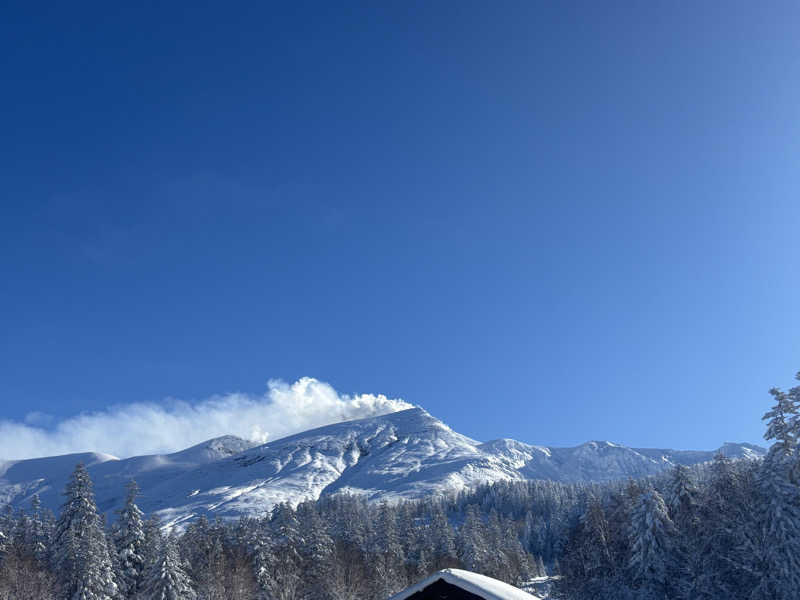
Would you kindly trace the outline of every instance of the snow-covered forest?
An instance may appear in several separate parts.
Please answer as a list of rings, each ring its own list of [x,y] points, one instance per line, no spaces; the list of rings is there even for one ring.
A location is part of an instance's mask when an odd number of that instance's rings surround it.
[[[547,481],[495,483],[455,495],[393,504],[371,504],[359,496],[339,495],[297,505],[280,504],[263,517],[224,522],[197,518],[182,531],[166,532],[157,519],[138,510],[136,482],[128,484],[126,506],[107,523],[95,505],[89,473],[78,464],[65,491],[65,502],[57,516],[42,508],[35,496],[26,511],[7,510],[0,518],[0,600],[98,600],[383,599],[443,567],[460,567],[516,584],[543,574],[560,575],[552,594],[564,599],[790,599],[800,587],[800,386],[785,391],[771,390],[775,405],[766,413],[767,439],[773,442],[766,459],[732,461],[720,455],[710,464],[676,468],[662,476],[634,481],[600,484],[564,484]]]
[[[693,470],[679,467],[660,479],[631,482],[623,489],[599,495],[589,494],[582,498],[580,514],[570,525],[564,547],[558,552],[561,578],[558,596],[571,599],[714,599],[787,600],[798,597],[800,586],[800,413],[800,385],[786,391],[770,389],[775,404],[764,416],[767,426],[765,438],[774,442],[763,461],[730,461],[719,455],[707,468]]]

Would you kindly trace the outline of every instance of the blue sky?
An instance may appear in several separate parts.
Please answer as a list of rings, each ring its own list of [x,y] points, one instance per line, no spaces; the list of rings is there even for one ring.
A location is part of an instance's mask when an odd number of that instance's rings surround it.
[[[791,2],[505,3],[144,3],[131,6],[10,4],[0,25],[0,131],[0,418],[18,422],[33,412],[61,418],[109,406],[174,397],[192,401],[227,392],[264,393],[267,380],[313,376],[346,393],[381,393],[419,404],[460,431],[478,439],[505,437],[563,446],[603,438],[631,445],[712,448],[726,441],[760,441],[770,385],[788,386],[800,365],[800,41],[796,34],[800,6]]]

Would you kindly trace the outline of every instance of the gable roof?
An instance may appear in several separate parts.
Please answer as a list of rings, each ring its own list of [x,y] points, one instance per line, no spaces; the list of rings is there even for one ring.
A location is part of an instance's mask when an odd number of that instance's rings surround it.
[[[423,590],[437,581],[442,580],[487,600],[539,600],[539,598],[501,581],[472,572],[458,569],[445,569],[435,573],[422,581],[393,596],[388,600],[405,600],[414,594]]]

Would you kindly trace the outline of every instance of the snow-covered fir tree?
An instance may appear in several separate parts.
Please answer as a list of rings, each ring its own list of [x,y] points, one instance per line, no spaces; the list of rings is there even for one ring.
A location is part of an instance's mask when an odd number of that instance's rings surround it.
[[[326,520],[333,542],[334,555],[332,561],[329,592],[334,600],[352,600],[369,597],[369,582],[368,569],[364,559],[369,531],[367,524],[367,508],[362,499],[351,495],[336,496],[319,503],[322,513],[327,516]],[[339,518],[329,518],[333,514],[337,514]]]
[[[623,577],[625,572],[619,559],[614,556],[615,537],[619,538],[619,530],[613,530],[608,514],[608,510],[601,499],[589,493],[584,512],[579,518],[562,554],[561,569],[564,578],[561,587],[565,597],[579,599],[590,598],[595,599],[616,597],[621,595],[627,584]],[[624,517],[628,518],[627,510]]]
[[[136,599],[143,580],[145,564],[143,555],[145,540],[143,514],[135,502],[139,492],[138,484],[132,480],[127,487],[127,494],[124,507],[119,512],[113,531],[113,540],[117,558],[120,588],[126,598]]]
[[[767,423],[765,438],[774,442],[764,460],[757,479],[760,493],[760,503],[759,510],[761,534],[752,548],[753,555],[760,560],[760,567],[756,571],[760,593],[766,598],[781,600],[795,598],[800,588],[800,487],[795,477],[795,468],[798,451],[798,439],[796,430],[798,407],[795,400],[796,392],[787,393],[777,389],[770,390],[776,404],[763,416]]]
[[[12,538],[13,532],[15,526],[16,520],[14,515],[12,506],[10,504],[5,506],[3,511],[0,514],[0,561],[7,550]]]
[[[265,518],[254,526],[255,530],[251,535],[251,554],[252,558],[254,575],[258,589],[259,598],[265,599],[269,597],[270,592],[276,585],[272,577],[273,551],[271,537],[269,534],[269,518]]]
[[[371,565],[372,576],[376,586],[374,593],[378,596],[388,597],[406,587],[407,583],[406,574],[403,568],[406,559],[400,537],[400,532],[398,528],[396,511],[384,501],[378,509],[376,525],[377,535],[373,535],[373,542],[370,546]]]
[[[691,471],[686,465],[676,465],[671,471],[669,477],[669,484],[666,494],[665,501],[669,510],[670,516],[674,523],[687,527],[691,527],[695,524],[698,517],[697,511],[699,500],[699,492]]]
[[[53,563],[64,600],[118,600],[119,591],[113,570],[105,533],[101,525],[94,499],[92,482],[86,469],[82,464],[78,464],[71,476],[64,493],[66,499],[56,525],[53,543]]]
[[[301,559],[297,549],[301,545],[300,528],[295,512],[287,502],[274,506],[269,522],[270,534],[270,542],[262,547],[262,552],[258,559],[259,585],[263,591],[265,598],[272,600],[299,600],[302,596],[302,582]]]
[[[331,598],[330,585],[332,574],[332,561],[334,554],[334,543],[327,530],[325,523],[312,502],[304,502],[299,506],[297,511],[302,543],[299,553],[303,574],[303,596],[309,600],[315,599],[324,600]]]
[[[764,436],[766,440],[774,440],[769,450],[769,455],[772,459],[790,464],[794,463],[798,440],[798,413],[800,409],[798,405],[796,388],[789,392],[785,392],[777,388],[773,388],[769,391],[776,403],[761,418],[767,422],[767,430]]]
[[[162,550],[162,546],[164,542],[164,536],[162,532],[162,521],[155,515],[144,520],[143,527],[144,540],[141,552],[144,572],[147,572],[149,566],[161,557]]]
[[[737,558],[740,546],[744,543],[741,527],[735,516],[739,508],[731,504],[733,500],[741,495],[739,474],[733,461],[720,453],[716,455],[710,467],[709,479],[705,487],[702,497],[698,530],[700,562],[701,562],[698,585],[700,597],[712,600],[719,597],[734,598],[739,584],[736,574],[740,570]]]
[[[485,529],[477,507],[474,505],[470,505],[466,508],[464,521],[459,530],[458,535],[458,542],[459,558],[461,562],[467,570],[477,571],[487,558],[490,549],[486,540]]]
[[[674,573],[672,562],[673,556],[675,530],[662,496],[653,488],[642,493],[631,515],[630,535],[631,539],[631,553],[629,564],[642,599],[652,600],[674,597],[671,593],[672,577]]]
[[[436,570],[453,567],[458,564],[458,560],[456,548],[456,538],[454,530],[448,519],[443,507],[438,503],[433,506],[426,538],[427,544],[432,554],[432,568]]]
[[[34,494],[31,500],[31,508],[28,523],[29,528],[26,532],[26,541],[31,548],[33,556],[39,561],[44,562],[47,560],[52,542],[54,520],[51,512],[43,509],[38,494]]]
[[[196,600],[197,596],[189,576],[184,569],[178,550],[178,544],[174,537],[170,535],[163,544],[160,555],[148,568],[139,596],[140,600]]]
[[[226,555],[222,539],[218,532],[214,532],[210,546],[210,550],[201,563],[202,566],[194,565],[195,580],[203,598],[207,600],[227,600],[223,575],[228,568]]]
[[[691,469],[683,465],[676,465],[669,474],[665,494],[665,500],[676,531],[673,549],[676,573],[676,592],[682,598],[698,598],[701,592],[699,584],[703,577],[702,566],[702,558],[699,551],[700,545],[697,538],[700,519],[701,494],[694,474]]]

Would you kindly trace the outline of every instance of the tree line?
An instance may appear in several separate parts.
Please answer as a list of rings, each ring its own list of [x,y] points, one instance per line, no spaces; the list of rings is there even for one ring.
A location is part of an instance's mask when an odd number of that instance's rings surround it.
[[[719,454],[711,465],[694,469],[678,466],[665,477],[627,483],[624,489],[610,490],[601,495],[587,494],[581,514],[571,527],[559,561],[561,575],[556,596],[571,600],[656,600],[790,600],[800,597],[800,385],[787,390],[771,389],[774,404],[763,418],[767,423],[766,439],[774,441],[763,461],[732,461]]]
[[[559,493],[570,488],[541,482],[524,488],[490,487],[445,499],[375,505],[358,496],[340,495],[298,505],[280,504],[261,518],[246,517],[233,522],[211,521],[202,515],[180,532],[167,530],[155,515],[147,519],[136,503],[138,489],[134,481],[129,484],[126,502],[109,528],[95,506],[90,477],[84,465],[78,465],[69,479],[59,517],[42,508],[35,495],[28,510],[6,511],[0,521],[0,600],[196,600],[383,599],[435,571],[449,567],[468,568],[514,583],[545,572],[542,556],[531,553],[531,547],[552,548],[547,531],[538,529],[546,523],[531,517],[534,504],[541,504],[540,516],[559,511],[563,501]],[[521,521],[512,514],[528,505]],[[506,506],[502,513],[493,504]]]
[[[800,385],[787,391],[771,390],[775,404],[765,416],[768,439],[774,441],[764,461],[732,461],[720,455],[710,465],[679,466],[662,476],[634,481],[597,484],[565,484],[549,481],[501,482],[447,496],[376,505],[359,496],[337,495],[296,505],[278,504],[268,514],[225,522],[198,516],[181,531],[163,526],[156,515],[145,516],[136,504],[139,491],[134,481],[129,483],[125,502],[109,527],[95,505],[89,473],[79,464],[65,489],[65,500],[57,517],[42,507],[35,495],[28,510],[6,510],[0,517],[0,600],[382,600],[441,568],[465,568],[517,585],[537,575],[561,575],[552,594],[565,600],[642,599],[715,599],[782,600],[795,597],[800,585]]]

